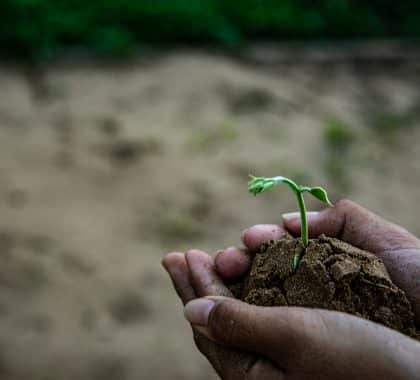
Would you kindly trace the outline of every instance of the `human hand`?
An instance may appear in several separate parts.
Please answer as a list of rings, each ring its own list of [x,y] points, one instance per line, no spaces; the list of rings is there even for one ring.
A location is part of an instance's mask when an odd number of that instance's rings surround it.
[[[416,320],[420,325],[420,240],[401,227],[387,221],[349,200],[344,200],[337,202],[334,208],[328,208],[320,212],[308,212],[309,232],[311,239],[322,234],[342,240],[354,246],[372,253],[379,257],[384,263],[394,283],[406,292],[407,296],[411,302],[416,316]],[[283,215],[283,225],[256,225],[244,231],[242,237],[243,242],[247,248],[244,250],[233,247],[220,251],[215,260],[215,264],[219,274],[222,278],[231,279],[239,276],[246,272],[251,264],[249,254],[255,253],[263,243],[272,240],[277,240],[283,237],[286,231],[295,236],[300,236],[300,217],[298,212]]]
[[[204,252],[193,250],[186,253],[170,253],[163,261],[184,303],[188,302],[185,311],[187,319],[192,323],[198,347],[213,365],[223,379],[348,379],[352,378],[375,379],[382,377],[396,379],[416,379],[420,370],[417,361],[420,354],[420,344],[413,340],[383,326],[345,314],[331,311],[288,307],[272,308],[257,307],[232,299],[229,291],[223,284],[221,277],[230,278],[241,275],[249,268],[250,262],[248,254],[255,251],[264,241],[282,238],[285,232],[284,227],[271,225],[253,226],[244,233],[243,240],[249,253],[232,247],[217,254],[215,262]],[[417,239],[404,230],[386,222],[349,201],[338,202],[335,208],[316,214],[309,214],[310,230],[313,236],[323,233],[340,238],[375,253],[383,259],[397,284],[406,284],[407,293],[418,311],[418,283],[420,264],[420,245]],[[285,228],[294,235],[299,234],[299,217],[288,215],[285,219]],[[391,255],[398,255],[401,259],[392,259]],[[396,267],[389,267],[394,262]]]

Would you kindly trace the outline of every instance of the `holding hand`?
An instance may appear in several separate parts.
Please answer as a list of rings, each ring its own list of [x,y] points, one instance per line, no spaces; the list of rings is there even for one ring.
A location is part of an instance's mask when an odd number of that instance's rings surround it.
[[[289,307],[256,307],[231,298],[231,292],[223,285],[223,279],[232,279],[245,273],[251,264],[250,254],[257,251],[263,242],[282,238],[286,230],[295,236],[300,234],[300,219],[298,214],[284,215],[284,226],[260,225],[249,228],[243,235],[245,250],[232,247],[220,252],[213,261],[204,251],[192,250],[186,253],[169,253],[163,261],[181,298],[186,305],[184,313],[193,326],[197,346],[208,359],[223,379],[377,379],[381,378],[400,379],[418,379],[420,372],[420,343],[395,331],[369,321],[346,314],[332,311]],[[404,290],[412,303],[418,324],[420,320],[420,241],[403,229],[380,218],[350,201],[341,201],[333,208],[317,213],[308,213],[309,230],[312,238],[321,234],[341,239],[357,247],[374,253],[383,260],[395,283]]]

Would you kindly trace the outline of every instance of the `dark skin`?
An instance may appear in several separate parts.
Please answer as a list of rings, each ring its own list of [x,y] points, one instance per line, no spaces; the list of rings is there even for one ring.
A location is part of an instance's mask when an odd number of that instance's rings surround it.
[[[418,379],[420,375],[420,343],[395,331],[369,321],[346,314],[332,311],[289,307],[256,307],[232,298],[232,293],[223,285],[223,280],[238,277],[248,270],[251,262],[249,256],[256,252],[263,242],[281,238],[286,231],[297,237],[300,233],[299,215],[284,215],[284,225],[256,225],[245,231],[242,238],[245,248],[241,249],[233,247],[220,251],[214,259],[201,250],[191,250],[186,253],[171,252],[163,260],[163,265],[168,272],[177,292],[185,306],[185,314],[192,326],[196,345],[213,366],[222,379],[275,380],[323,380],[386,379],[405,380]],[[413,305],[417,322],[420,323],[420,241],[406,230],[383,219],[350,201],[339,201],[333,208],[308,215],[310,236],[315,237],[323,233],[343,240],[355,246],[372,252],[383,260],[394,282],[405,291]]]

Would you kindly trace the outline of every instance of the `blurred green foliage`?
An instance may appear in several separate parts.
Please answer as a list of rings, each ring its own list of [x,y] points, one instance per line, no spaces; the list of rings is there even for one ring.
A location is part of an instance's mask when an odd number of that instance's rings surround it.
[[[419,111],[415,109],[413,110],[408,110],[405,112],[383,112],[373,113],[370,117],[370,121],[369,125],[375,130],[375,132],[385,137],[390,137],[390,135],[394,134],[402,130],[405,130],[415,125],[418,118]]]
[[[212,128],[204,129],[195,129],[190,138],[188,142],[188,149],[192,151],[201,153],[205,152],[209,153],[211,152],[213,153],[226,144],[231,143],[235,141],[238,135],[238,131],[235,125],[228,121],[225,121],[217,125]]]
[[[105,55],[127,55],[143,43],[207,43],[235,47],[252,38],[282,38],[287,39],[320,38],[401,37],[420,37],[420,2],[413,0],[398,1],[392,0],[295,0],[202,0],[94,0],[89,2],[78,0],[0,0],[0,50],[3,56],[38,58],[48,57],[68,47],[84,47]]]
[[[326,122],[323,134],[323,139],[326,146],[326,155],[324,164],[324,168],[333,185],[338,192],[345,193],[349,191],[351,187],[350,175],[349,175],[351,168],[354,164],[350,156],[351,152],[350,147],[357,141],[357,136],[352,127],[345,122],[337,118],[332,118],[326,121]]]
[[[324,131],[324,140],[328,148],[331,150],[337,151],[341,154],[348,149],[355,139],[355,135],[350,126],[344,122],[338,119],[330,119],[326,124]]]

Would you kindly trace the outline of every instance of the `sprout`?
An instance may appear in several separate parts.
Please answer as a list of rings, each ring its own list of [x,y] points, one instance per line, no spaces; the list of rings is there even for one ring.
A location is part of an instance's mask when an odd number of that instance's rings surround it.
[[[249,192],[255,195],[269,190],[279,183],[285,183],[294,191],[299,205],[301,220],[301,238],[304,245],[306,248],[308,246],[309,238],[306,208],[303,196],[303,193],[308,192],[312,194],[316,198],[330,206],[333,207],[333,206],[329,199],[326,191],[320,187],[304,187],[297,184],[293,181],[287,178],[280,176],[269,178],[259,177],[255,177],[251,175],[251,179],[248,183],[248,188]],[[301,257],[299,254],[294,257],[293,270],[296,270],[299,264]]]

